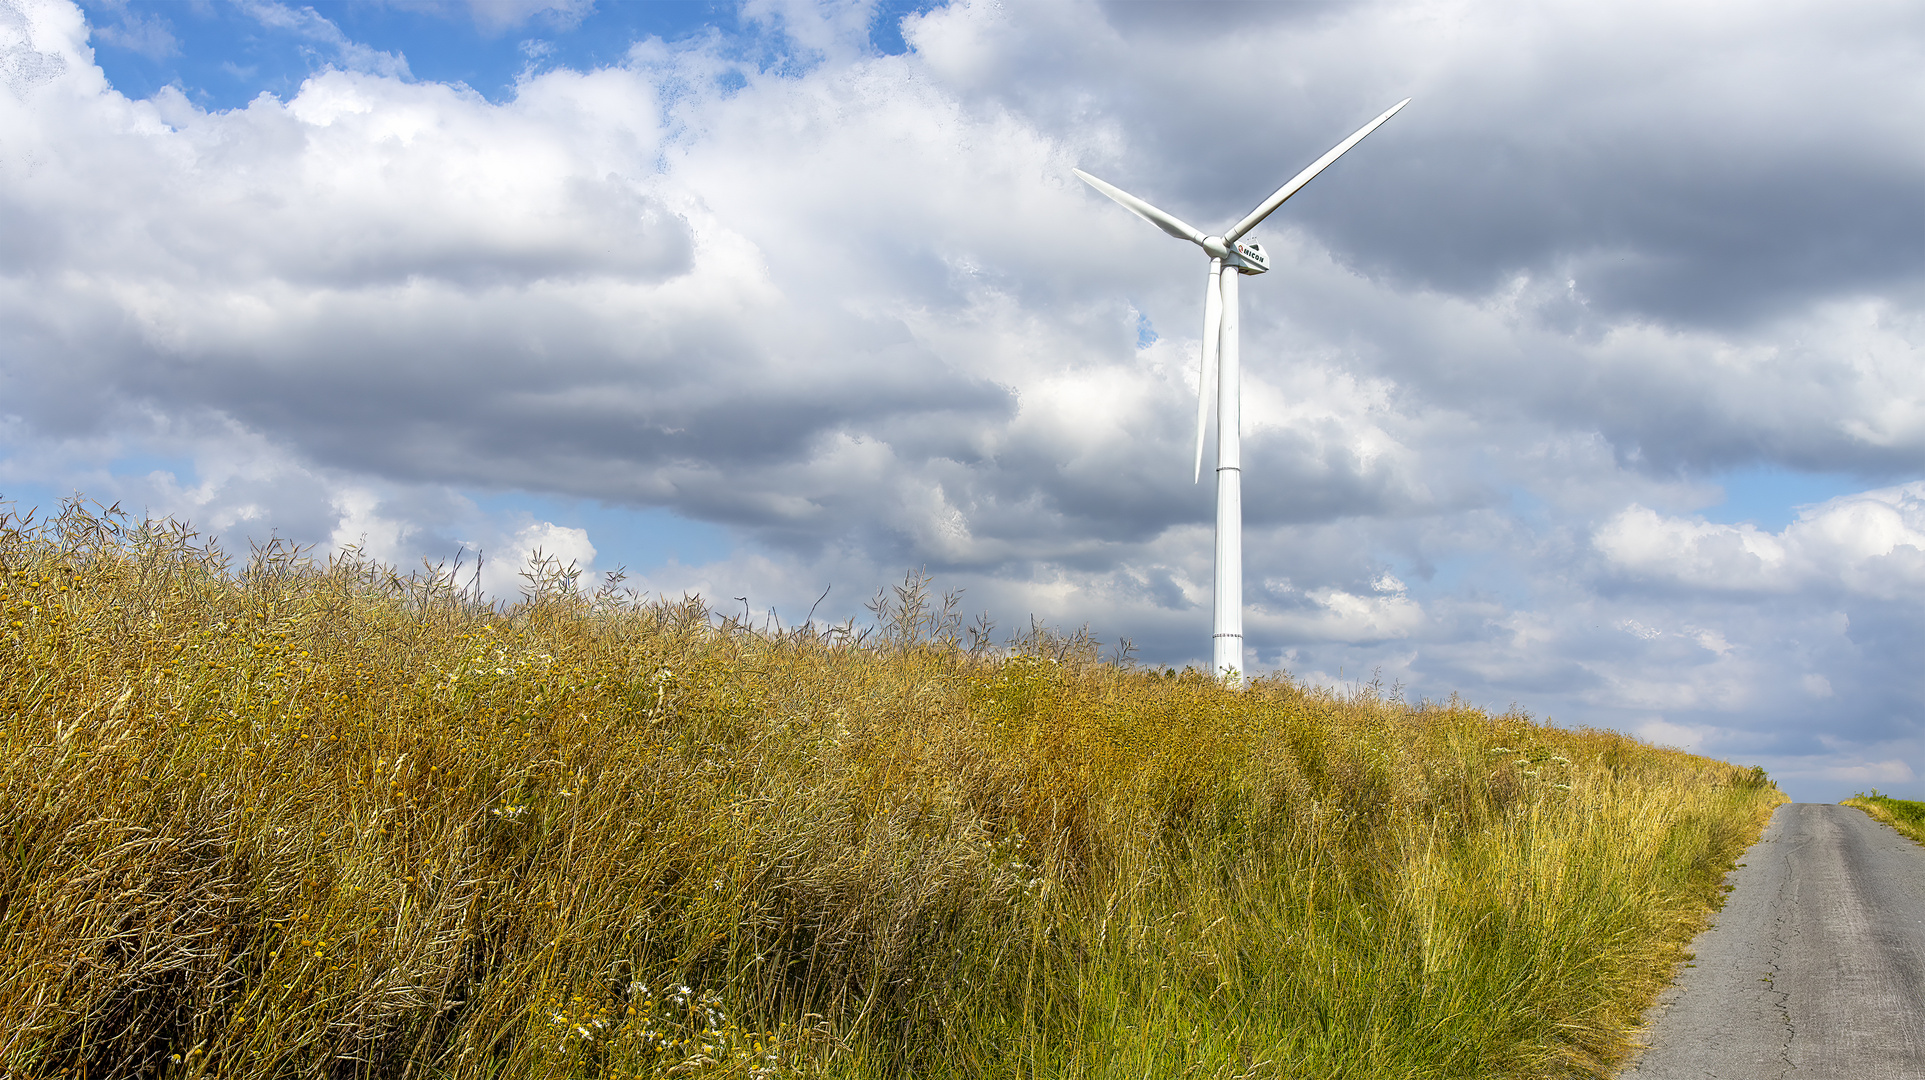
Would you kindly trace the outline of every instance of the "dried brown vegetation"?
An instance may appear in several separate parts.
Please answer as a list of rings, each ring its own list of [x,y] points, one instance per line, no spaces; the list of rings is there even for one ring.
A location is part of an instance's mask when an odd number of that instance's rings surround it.
[[[1275,677],[1233,693],[1202,679],[1097,662],[1091,642],[1032,633],[1012,649],[971,648],[916,582],[878,607],[878,633],[752,632],[687,602],[582,595],[552,566],[511,611],[476,604],[438,571],[405,578],[349,555],[319,564],[272,546],[235,571],[182,528],[73,507],[49,525],[0,519],[0,1072],[12,1076],[1496,1076],[1595,1075],[1605,1070],[1778,795],[1759,774],[1598,731],[1567,731],[1466,708],[1310,690]]]

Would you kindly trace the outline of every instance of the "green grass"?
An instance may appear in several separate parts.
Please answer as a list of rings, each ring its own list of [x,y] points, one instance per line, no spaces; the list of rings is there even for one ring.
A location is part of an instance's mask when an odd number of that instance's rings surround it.
[[[1873,818],[1891,826],[1903,835],[1920,843],[1925,843],[1925,802],[1902,800],[1879,794],[1875,789],[1868,794],[1861,793],[1842,801],[1841,805],[1858,808]]]
[[[1602,731],[1570,731],[1448,702],[1410,705],[1370,689],[1339,695],[1267,677],[1236,693],[1198,677],[1098,662],[1088,638],[1032,633],[1007,648],[963,648],[954,621],[913,581],[877,609],[876,631],[752,632],[686,602],[576,595],[568,574],[549,566],[513,611],[473,604],[439,571],[404,577],[349,555],[318,566],[276,547],[232,570],[184,529],[71,508],[49,526],[0,520],[0,1075],[123,1076],[1543,1077],[1609,1075],[1641,1013],[1721,896],[1718,884],[1782,797],[1763,775]]]

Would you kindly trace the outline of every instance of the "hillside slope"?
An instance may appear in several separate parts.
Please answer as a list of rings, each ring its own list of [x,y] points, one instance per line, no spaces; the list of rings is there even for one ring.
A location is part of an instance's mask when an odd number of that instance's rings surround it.
[[[556,570],[510,612],[470,603],[439,573],[406,578],[349,557],[318,566],[273,548],[233,573],[182,528],[70,510],[49,527],[0,520],[0,1066],[5,1075],[896,1076],[1528,1077],[1602,1074],[1718,896],[1718,882],[1781,797],[1760,774],[1598,731],[1569,731],[1459,706],[1320,692],[1271,678],[1234,693],[1201,679],[1096,663],[1085,641],[1033,635],[1014,652],[962,649],[911,588],[870,635],[754,632],[713,619],[700,604],[578,597]]]

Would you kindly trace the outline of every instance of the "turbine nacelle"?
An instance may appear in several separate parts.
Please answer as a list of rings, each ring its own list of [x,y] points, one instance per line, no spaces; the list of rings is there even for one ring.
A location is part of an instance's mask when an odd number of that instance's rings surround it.
[[[1233,268],[1243,275],[1255,275],[1267,272],[1270,268],[1268,258],[1260,244],[1236,241],[1227,243],[1225,253],[1217,257],[1222,258],[1225,268]],[[1223,243],[1220,238],[1210,238],[1219,242]],[[1206,244],[1205,251],[1211,250]]]

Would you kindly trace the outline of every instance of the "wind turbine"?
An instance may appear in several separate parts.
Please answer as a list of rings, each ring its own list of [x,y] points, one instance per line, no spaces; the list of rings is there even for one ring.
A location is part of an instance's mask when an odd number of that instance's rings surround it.
[[[1210,259],[1206,288],[1197,413],[1195,482],[1199,481],[1213,379],[1216,387],[1218,426],[1217,500],[1215,559],[1213,672],[1234,686],[1241,685],[1243,668],[1241,503],[1240,496],[1240,400],[1238,334],[1238,276],[1265,273],[1270,267],[1260,244],[1245,244],[1240,239],[1321,172],[1406,105],[1408,97],[1372,120],[1294,177],[1221,235],[1208,235],[1168,213],[1081,170],[1073,170],[1084,182],[1170,235],[1197,244]]]

